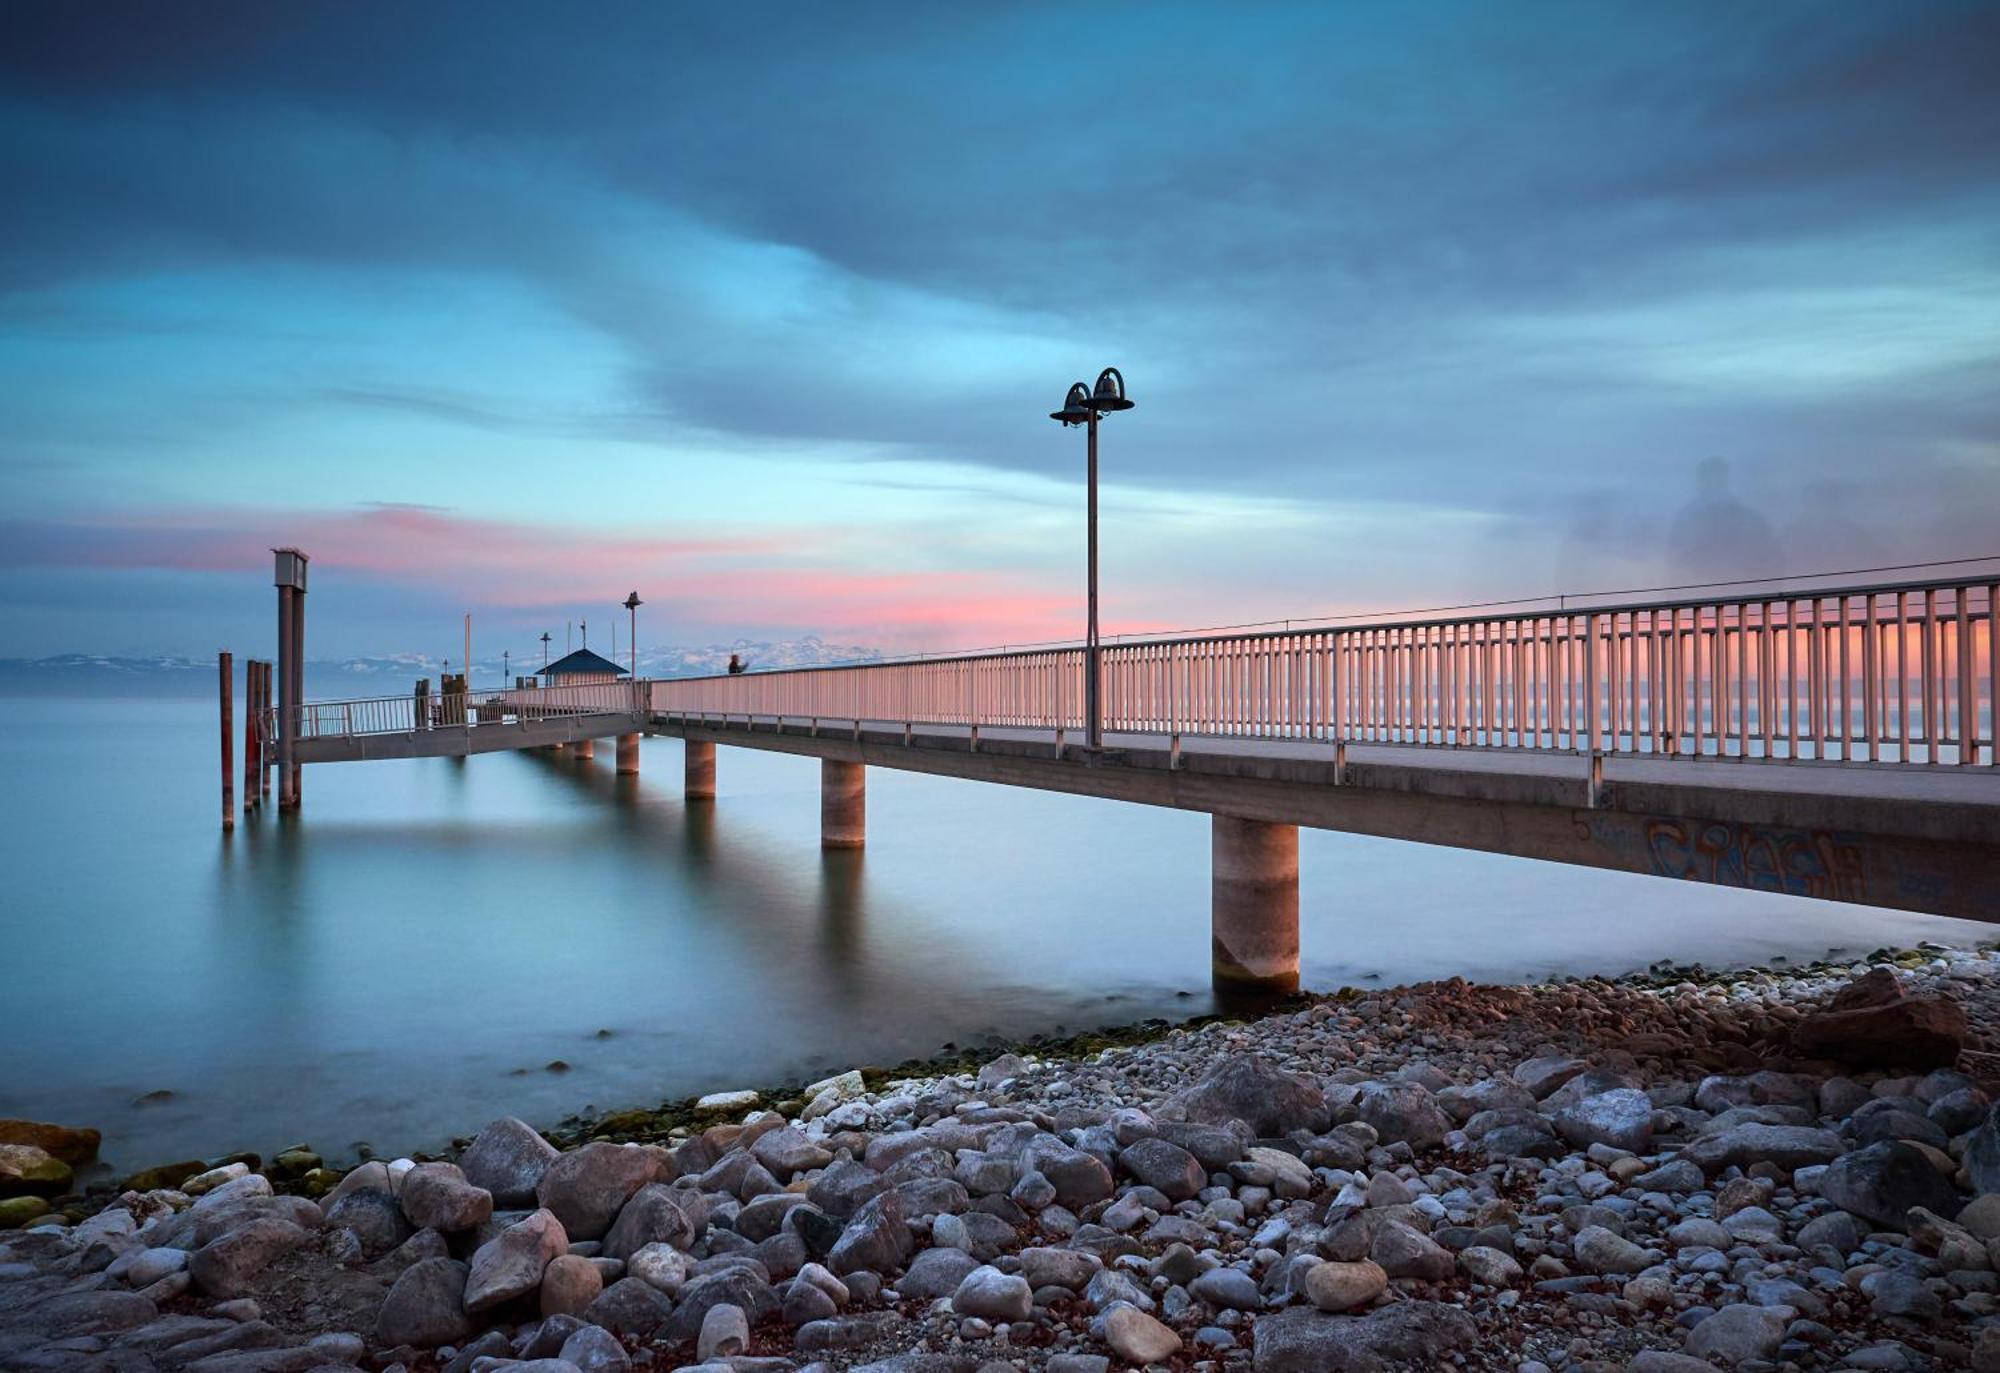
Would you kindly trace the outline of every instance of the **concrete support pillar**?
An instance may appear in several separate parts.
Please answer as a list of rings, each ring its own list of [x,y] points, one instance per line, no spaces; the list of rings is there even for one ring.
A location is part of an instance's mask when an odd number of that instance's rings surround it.
[[[617,736],[616,745],[616,772],[621,775],[638,775],[640,771],[640,736],[636,733]]]
[[[1279,991],[1296,990],[1299,980],[1299,918],[1297,826],[1212,815],[1212,930],[1213,978],[1218,985],[1261,987]]]
[[[583,739],[574,742],[571,746],[573,756],[579,759],[587,761],[594,759],[594,739]]]
[[[826,759],[822,761],[822,847],[832,849],[861,848],[865,842],[865,768],[863,764]]]
[[[684,798],[690,800],[708,800],[716,797],[716,747],[713,743],[688,740],[685,744],[685,767]]]

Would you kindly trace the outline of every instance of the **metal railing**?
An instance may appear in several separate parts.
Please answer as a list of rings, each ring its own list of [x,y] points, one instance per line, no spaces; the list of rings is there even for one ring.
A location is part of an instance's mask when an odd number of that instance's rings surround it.
[[[305,703],[299,710],[297,738],[313,739],[415,732],[428,729],[465,729],[531,723],[553,718],[602,713],[635,714],[645,709],[649,683],[621,681],[529,689],[511,688],[475,689],[462,693],[431,693]],[[278,706],[264,712],[260,725],[268,739],[278,738]]]
[[[1949,580],[1712,598],[1118,644],[1103,648],[1104,726],[1108,731],[1689,758],[1918,764],[1996,765],[1994,683],[2000,676],[2000,638],[1994,631],[2000,582]],[[1082,730],[1084,650],[1074,647],[839,667],[794,669],[651,683],[650,708],[659,713]]]

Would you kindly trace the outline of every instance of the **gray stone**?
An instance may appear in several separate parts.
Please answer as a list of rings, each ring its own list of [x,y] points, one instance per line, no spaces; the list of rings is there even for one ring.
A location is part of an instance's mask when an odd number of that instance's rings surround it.
[[[1453,1123],[1426,1087],[1412,1081],[1363,1082],[1355,1100],[1355,1109],[1359,1119],[1375,1129],[1383,1143],[1408,1142],[1413,1149],[1424,1150],[1437,1147],[1453,1127]]]
[[[1262,1308],[1263,1300],[1256,1280],[1249,1274],[1237,1268],[1220,1266],[1201,1273],[1185,1285],[1191,1295],[1216,1310],[1235,1310],[1254,1312]]]
[[[1747,1123],[1698,1138],[1679,1154],[1711,1176],[1731,1166],[1747,1169],[1758,1162],[1767,1162],[1787,1171],[1815,1164],[1829,1163],[1840,1156],[1846,1146],[1836,1133],[1814,1127]]]
[[[1686,1352],[1694,1357],[1721,1361],[1729,1368],[1754,1360],[1768,1360],[1774,1356],[1783,1340],[1792,1315],[1788,1308],[1768,1308],[1741,1303],[1724,1306],[1702,1320],[1691,1330],[1686,1343]]]
[[[1254,1373],[1382,1373],[1386,1369],[1412,1367],[1432,1369],[1446,1365],[1454,1353],[1473,1349],[1479,1333],[1471,1317],[1455,1307],[1436,1302],[1408,1301],[1381,1308],[1358,1318],[1327,1314],[1311,1308],[1295,1307],[1256,1321]]]
[[[832,1161],[833,1155],[829,1150],[794,1127],[786,1126],[765,1133],[751,1146],[751,1154],[778,1180],[787,1181],[799,1173],[822,1167]]]
[[[907,1299],[926,1301],[953,1295],[967,1276],[980,1268],[982,1264],[968,1252],[950,1248],[933,1248],[919,1252],[911,1262],[907,1271],[896,1283],[896,1289]]]
[[[1391,1278],[1410,1277],[1441,1281],[1452,1276],[1457,1267],[1453,1254],[1413,1227],[1398,1220],[1389,1219],[1377,1224],[1369,1256]]]
[[[624,1205],[603,1240],[602,1256],[624,1260],[649,1244],[662,1243],[684,1249],[693,1242],[697,1230],[681,1203],[689,1192],[657,1183],[648,1183],[638,1189]]]
[[[540,1205],[553,1212],[573,1241],[602,1239],[632,1195],[656,1178],[660,1163],[653,1154],[641,1148],[596,1142],[559,1156],[547,1167],[535,1191]]]
[[[304,1243],[309,1237],[304,1229],[288,1221],[272,1218],[255,1219],[211,1241],[192,1256],[187,1267],[193,1283],[210,1296],[227,1299],[241,1295],[270,1263]]]
[[[899,1194],[892,1191],[878,1195],[862,1206],[827,1256],[827,1267],[839,1276],[865,1269],[880,1274],[890,1273],[902,1267],[913,1247]]]
[[[1140,1366],[1162,1362],[1182,1349],[1182,1341],[1173,1330],[1137,1307],[1127,1305],[1115,1307],[1105,1314],[1103,1325],[1105,1341],[1119,1357]]]
[[[622,1373],[630,1367],[630,1358],[621,1342],[608,1330],[598,1326],[586,1324],[570,1333],[561,1345],[559,1357],[583,1373]]]
[[[1653,1104],[1645,1092],[1629,1087],[1621,1087],[1584,1098],[1560,1111],[1555,1121],[1558,1134],[1575,1145],[1601,1144],[1635,1153],[1645,1153],[1651,1149]]]
[[[718,1302],[708,1308],[704,1315],[696,1343],[696,1357],[701,1363],[720,1357],[730,1357],[746,1352],[749,1342],[748,1322],[744,1310],[730,1303]]]
[[[739,1307],[753,1326],[779,1310],[780,1302],[776,1292],[757,1269],[745,1264],[738,1265],[700,1274],[685,1285],[675,1302],[673,1314],[664,1331],[665,1338],[676,1341],[696,1339],[710,1307],[725,1303]]]
[[[661,1331],[675,1312],[673,1306],[666,1296],[643,1280],[627,1277],[607,1285],[582,1313],[583,1319],[591,1325],[599,1326],[617,1335],[648,1340]],[[694,1329],[681,1338],[693,1338]]]
[[[1861,1283],[1861,1292],[1870,1299],[1871,1308],[1877,1316],[1907,1317],[1925,1321],[1936,1320],[1943,1312],[1943,1301],[1922,1279],[1910,1273],[1885,1270],[1868,1275]]]
[[[506,1229],[478,1249],[471,1259],[464,1297],[467,1312],[478,1314],[538,1290],[548,1263],[566,1252],[569,1240],[553,1213],[544,1208]]]
[[[431,1228],[447,1234],[471,1229],[488,1220],[494,1211],[492,1194],[469,1183],[456,1165],[441,1162],[417,1164],[404,1175],[398,1196],[406,1217],[418,1229]]]
[[[1531,1058],[1517,1066],[1512,1075],[1516,1083],[1537,1100],[1547,1097],[1570,1080],[1588,1070],[1588,1063],[1579,1059],[1557,1056]]]
[[[1625,1373],[1715,1373],[1715,1367],[1708,1361],[1684,1354],[1653,1350],[1639,1352],[1626,1366]]]
[[[781,1315],[785,1324],[794,1328],[836,1316],[839,1309],[834,1299],[823,1290],[811,1283],[795,1280],[788,1287],[783,1300]],[[949,1293],[952,1288],[943,1293],[932,1294],[925,1300],[934,1300]]]
[[[1208,1172],[1191,1152],[1163,1138],[1141,1138],[1119,1154],[1119,1163],[1124,1171],[1142,1183],[1156,1189],[1173,1202],[1191,1200],[1208,1184]]]
[[[1839,1157],[1819,1179],[1819,1193],[1824,1199],[1858,1216],[1893,1229],[1903,1230],[1909,1209],[1919,1206],[1947,1218],[1955,1216],[1961,1203],[1957,1189],[1932,1166],[1927,1155],[1919,1147],[1902,1141],[1884,1141]]]
[[[1219,1123],[1235,1120],[1244,1121],[1255,1135],[1277,1137],[1299,1128],[1317,1131],[1325,1126],[1327,1111],[1321,1088],[1306,1079],[1280,1070],[1246,1053],[1225,1057],[1213,1065],[1199,1083],[1173,1096],[1160,1113],[1194,1122]]]
[[[561,1316],[580,1316],[600,1296],[604,1285],[602,1276],[590,1258],[574,1255],[562,1255],[551,1260],[543,1272],[539,1294],[540,1310],[545,1317]]]
[[[1519,1282],[1524,1274],[1521,1266],[1511,1255],[1497,1248],[1484,1245],[1472,1245],[1458,1252],[1457,1263],[1471,1280],[1495,1287],[1510,1287]]]
[[[466,1264],[446,1258],[429,1258],[414,1263],[398,1277],[379,1310],[374,1327],[374,1343],[381,1348],[408,1344],[428,1348],[465,1339],[475,1328],[462,1302],[469,1271]]]
[[[960,1315],[977,1317],[997,1323],[1018,1321],[1026,1318],[1032,1310],[1032,1289],[1025,1278],[1003,1273],[992,1266],[982,1266],[968,1273],[952,1296],[953,1309]]]
[[[1689,1160],[1676,1158],[1658,1167],[1633,1177],[1630,1184],[1643,1191],[1652,1191],[1675,1195],[1683,1195],[1701,1190],[1706,1184],[1706,1178],[1701,1169]]]
[[[1586,1226],[1575,1237],[1571,1245],[1577,1261],[1587,1271],[1601,1275],[1638,1273],[1657,1260],[1651,1252],[1602,1226]]]
[[[1058,1287],[1080,1292],[1103,1265],[1094,1255],[1082,1251],[1053,1247],[1030,1247],[1020,1251],[1019,1257],[1023,1274],[1033,1288]]]
[[[525,1122],[513,1117],[502,1117],[485,1127],[462,1154],[457,1163],[466,1181],[491,1193],[495,1206],[509,1210],[535,1206],[537,1188],[548,1167],[559,1157],[559,1151]]]
[[[1033,1139],[1023,1154],[1023,1166],[1039,1173],[1054,1186],[1057,1203],[1072,1210],[1080,1210],[1113,1195],[1114,1183],[1109,1167],[1094,1155],[1064,1144],[1053,1136],[1042,1135]]]
[[[393,1251],[414,1233],[396,1198],[386,1190],[363,1188],[349,1192],[325,1210],[328,1227],[346,1229],[355,1235],[365,1257],[371,1260]]]

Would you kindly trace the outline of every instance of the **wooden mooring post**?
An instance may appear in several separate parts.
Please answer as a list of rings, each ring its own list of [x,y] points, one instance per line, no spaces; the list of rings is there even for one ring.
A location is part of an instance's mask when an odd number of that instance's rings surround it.
[[[242,777],[242,810],[247,815],[259,802],[257,775],[258,729],[257,686],[261,665],[257,659],[245,661]]]
[[[233,829],[235,821],[235,777],[233,751],[233,677],[232,654],[225,651],[218,654],[220,701],[220,731],[222,798],[221,808],[222,828],[226,831]]]

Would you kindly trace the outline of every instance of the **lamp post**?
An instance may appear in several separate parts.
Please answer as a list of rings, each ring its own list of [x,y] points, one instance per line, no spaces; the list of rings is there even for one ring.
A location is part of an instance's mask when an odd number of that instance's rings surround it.
[[[634,589],[622,603],[630,615],[630,632],[628,636],[628,648],[630,655],[630,676],[633,681],[637,682],[636,661],[636,609],[643,603]]]
[[[540,637],[544,652],[544,667],[547,668],[549,661],[549,646],[552,636],[546,629]]]
[[[1094,753],[1102,750],[1101,677],[1101,650],[1098,625],[1097,434],[1100,414],[1133,408],[1134,403],[1126,397],[1122,374],[1115,368],[1105,368],[1100,374],[1093,389],[1079,381],[1070,386],[1062,408],[1049,416],[1067,427],[1082,424],[1087,430],[1087,621],[1085,674],[1085,707],[1087,748]]]

